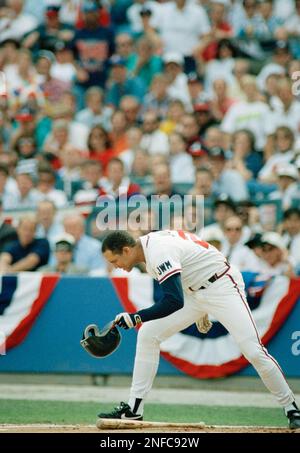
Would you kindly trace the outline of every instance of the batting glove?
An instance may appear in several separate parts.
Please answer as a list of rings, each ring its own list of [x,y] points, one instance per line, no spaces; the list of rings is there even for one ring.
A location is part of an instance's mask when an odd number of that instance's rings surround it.
[[[114,321],[116,325],[127,330],[128,329],[135,327],[142,322],[140,316],[137,314],[130,314],[126,312],[117,315]]]

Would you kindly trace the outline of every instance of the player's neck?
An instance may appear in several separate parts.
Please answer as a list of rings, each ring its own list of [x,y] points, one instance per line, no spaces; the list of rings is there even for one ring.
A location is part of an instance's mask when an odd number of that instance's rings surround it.
[[[140,240],[137,240],[136,246],[136,256],[137,264],[140,263],[145,263],[146,261],[142,245]]]

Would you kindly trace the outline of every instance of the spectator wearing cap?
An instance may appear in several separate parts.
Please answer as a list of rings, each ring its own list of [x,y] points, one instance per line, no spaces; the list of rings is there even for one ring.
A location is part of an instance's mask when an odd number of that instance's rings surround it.
[[[207,168],[209,165],[209,152],[207,148],[202,142],[198,141],[195,141],[188,149],[188,153],[192,158],[193,166],[195,170],[197,170],[201,168],[206,166]]]
[[[37,208],[36,215],[37,219],[36,238],[47,238],[52,250],[56,237],[64,231],[61,221],[58,220],[57,215],[57,210],[55,205],[53,201],[47,200],[43,200],[38,203]]]
[[[73,263],[80,268],[85,268],[89,271],[97,269],[105,269],[105,263],[101,253],[101,242],[85,234],[85,222],[83,217],[78,213],[65,215],[63,222],[65,232],[72,235],[75,239],[75,243],[73,253]]]
[[[76,63],[74,52],[73,44],[71,42],[59,41],[55,45],[54,53],[55,57],[55,61],[51,67],[51,76],[54,78],[62,81],[71,85],[76,78],[78,69]]]
[[[34,271],[48,262],[50,250],[47,239],[36,239],[35,236],[37,223],[35,216],[29,215],[24,215],[19,220],[17,231],[18,239],[7,246],[1,254],[0,257],[0,272],[5,273],[13,273],[25,271]]]
[[[83,14],[83,27],[76,31],[73,42],[74,47],[78,54],[79,68],[77,75],[76,86],[78,90],[78,94],[92,86],[99,86],[104,88],[108,73],[108,63],[109,57],[114,53],[114,32],[110,27],[99,25],[99,14],[100,6],[97,1],[85,0],[80,7]]]
[[[0,195],[0,254],[1,254],[7,245],[17,239],[16,229],[12,227],[9,223],[5,222],[5,218],[3,214],[2,199]],[[1,176],[0,174],[0,178],[1,180]]]
[[[129,23],[131,29],[134,34],[139,34],[144,31],[142,18],[144,14],[150,16],[150,25],[153,29],[157,28],[159,23],[160,17],[161,5],[155,1],[149,0],[135,0],[132,5],[128,8],[127,12],[127,16]]]
[[[142,126],[143,130],[143,135],[141,141],[141,147],[147,150],[150,155],[157,154],[162,154],[169,155],[169,147],[168,136],[163,132],[159,129],[159,120],[157,114],[153,111],[149,111],[144,114]]]
[[[271,156],[267,159],[265,164],[260,171],[258,176],[261,181],[267,183],[272,183],[276,181],[276,171],[281,165],[285,165],[291,163],[295,155],[294,146],[295,141],[295,137],[293,131],[289,127],[285,126],[281,126],[276,129],[274,134],[273,141],[273,151]]]
[[[191,106],[207,102],[209,98],[208,94],[204,91],[204,82],[203,78],[199,76],[197,72],[191,72],[187,74],[188,89],[190,97],[190,102]]]
[[[201,139],[203,139],[205,135],[207,130],[212,127],[217,125],[218,123],[214,117],[213,116],[209,101],[208,102],[200,104],[196,104],[194,107],[194,115],[197,121],[198,125],[198,132]],[[222,145],[224,141],[222,137]]]
[[[201,39],[210,32],[210,26],[207,14],[204,8],[198,4],[184,0],[176,0],[173,2],[168,2],[161,5],[159,20],[159,30],[164,47],[166,52],[178,52],[185,57],[191,57],[196,47]]]
[[[51,107],[52,103],[54,105],[62,101],[62,97],[64,93],[70,89],[70,83],[65,82],[61,80],[54,78],[51,74],[51,68],[55,61],[55,55],[49,51],[43,50],[38,53],[36,67],[39,74],[42,80],[41,87],[47,100]]]
[[[15,196],[11,198],[7,204],[6,209],[14,210],[25,209],[35,209],[39,200],[39,195],[37,190],[35,187],[35,176],[31,173],[27,173],[25,169],[23,171],[22,167],[18,168],[17,166],[16,174],[17,192]]]
[[[20,42],[25,35],[35,29],[37,25],[37,19],[33,15],[28,13],[24,11],[24,0],[6,0],[6,8],[2,8],[4,13],[1,15],[0,24],[1,35],[0,36],[0,43],[8,39],[14,39]]]
[[[153,14],[151,10],[147,7],[143,7],[140,11],[140,17],[142,26],[142,30],[138,33],[134,33],[135,40],[136,40],[142,37],[147,38],[151,43],[153,47],[153,52],[157,55],[161,55],[163,47],[163,44],[160,35],[158,31],[158,27],[153,27],[153,17],[155,17],[155,13]]]
[[[184,59],[182,55],[176,51],[164,53],[163,57],[164,69],[164,73],[168,80],[169,85],[167,90],[168,94],[171,99],[181,100],[184,104],[187,109],[191,108],[190,107],[190,96],[188,88],[187,77],[183,70],[184,63]]]
[[[292,259],[288,254],[288,251],[284,245],[284,241],[281,235],[275,232],[268,232],[263,234],[261,239],[262,247],[262,258],[263,260],[260,272],[270,276],[285,275],[291,278],[295,276],[294,271],[295,264]]]
[[[252,132],[247,129],[241,129],[234,133],[232,137],[232,167],[240,173],[245,181],[256,179],[263,166],[263,158],[262,153],[257,152],[255,148],[255,138]]]
[[[292,57],[288,41],[280,40],[276,41],[272,56],[269,62],[264,65],[257,77],[258,88],[262,91],[266,91],[266,86],[267,80],[270,75],[276,75],[279,77],[285,76],[287,66],[291,60]]]
[[[222,243],[224,238],[222,233],[220,232],[218,228],[213,228],[209,230],[204,230],[202,236],[201,234],[201,239],[206,242],[207,242],[213,246],[218,250],[221,251],[222,247]]]
[[[225,220],[224,225],[224,233],[225,239],[222,246],[222,252],[229,262],[231,264],[237,267],[241,271],[246,271],[257,272],[259,269],[259,263],[257,258],[253,251],[243,243],[242,234],[243,229],[243,225],[241,219],[237,216],[233,216]]]
[[[90,128],[96,125],[100,125],[107,130],[111,129],[110,128],[110,122],[112,110],[104,105],[104,94],[103,90],[99,87],[95,86],[90,88],[86,91],[85,98],[85,108],[81,110],[76,114],[75,119],[78,122]]]
[[[299,179],[299,175],[298,170],[296,166],[292,164],[287,164],[283,165],[280,165],[276,170],[278,190],[271,192],[268,196],[268,200],[279,200],[282,202],[282,206],[284,210],[290,208],[292,203],[293,199],[299,196],[299,191],[298,187]]]
[[[148,89],[153,79],[154,75],[161,73],[163,67],[162,60],[160,56],[154,54],[154,48],[152,43],[150,39],[146,37],[141,37],[136,44],[136,50],[131,57],[127,65],[129,72],[135,77],[139,77],[143,82],[144,86]]]
[[[255,136],[257,149],[261,152],[266,144],[267,138],[269,131],[268,121],[265,119],[270,117],[271,113],[267,104],[259,99],[256,80],[254,76],[247,75],[242,78],[241,83],[246,96],[246,101],[237,103],[232,105],[227,112],[221,124],[221,129],[224,135],[225,148],[229,147],[232,134],[238,130],[245,128],[250,130]]]
[[[44,17],[44,21],[32,32],[27,36],[23,42],[23,46],[30,49],[35,53],[42,49],[54,52],[56,48],[56,44],[60,41],[64,42],[68,42],[72,40],[74,35],[74,29],[71,25],[62,23],[59,17],[60,5],[52,3],[46,6]]]
[[[195,176],[195,170],[192,157],[186,151],[186,145],[182,135],[176,132],[172,132],[169,136],[170,162],[171,178],[174,184],[183,183],[193,183]]]
[[[85,268],[81,268],[72,262],[73,258],[73,253],[75,244],[75,240],[73,236],[66,233],[64,233],[59,236],[57,236],[54,242],[54,248],[55,264],[49,265],[44,266],[39,269],[40,272],[49,273],[55,272],[56,273],[66,274],[73,275],[80,274],[82,275],[87,273],[87,270]]]
[[[209,150],[211,170],[213,174],[214,178],[214,190],[216,194],[220,194],[225,193],[236,202],[242,200],[248,199],[249,195],[246,183],[242,176],[238,171],[227,166],[225,152],[223,148],[215,147]]]
[[[129,75],[126,66],[126,62],[123,58],[118,55],[113,55],[110,59],[111,71],[111,75],[108,87],[107,86],[106,103],[114,108],[118,108],[120,104],[121,98],[126,95],[131,95],[142,101],[145,94],[145,90],[146,88],[143,82],[140,78]]]
[[[299,275],[300,267],[300,209],[296,207],[284,211],[282,227],[284,243],[288,250],[291,257],[295,262]]]

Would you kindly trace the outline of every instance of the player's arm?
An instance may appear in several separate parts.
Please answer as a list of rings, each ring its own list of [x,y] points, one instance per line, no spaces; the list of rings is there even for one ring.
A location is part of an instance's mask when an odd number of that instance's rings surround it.
[[[115,319],[116,324],[126,329],[134,327],[139,324],[139,323],[166,317],[179,310],[184,306],[184,299],[181,281],[180,272],[172,275],[167,279],[163,281],[160,285],[163,291],[163,298],[158,303],[146,309],[141,310],[133,314],[124,313],[120,313]]]

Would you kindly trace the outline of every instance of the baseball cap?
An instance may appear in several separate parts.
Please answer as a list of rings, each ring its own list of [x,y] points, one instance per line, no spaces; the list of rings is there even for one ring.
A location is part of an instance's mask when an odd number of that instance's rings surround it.
[[[175,63],[181,66],[184,64],[184,60],[183,55],[177,52],[167,52],[163,57],[163,62],[166,64],[171,63]]]
[[[37,56],[37,60],[44,58],[51,62],[51,63],[55,63],[56,59],[54,54],[51,51],[47,50],[42,50],[38,52]]]
[[[264,246],[264,244],[268,244],[273,246],[282,250],[286,250],[282,236],[278,233],[274,232],[267,232],[262,235],[261,242]]]
[[[194,107],[194,111],[197,112],[208,112],[210,111],[210,107],[208,103],[198,103],[200,104],[195,104]]]
[[[283,50],[289,52],[290,52],[290,47],[288,42],[283,40],[279,40],[275,42],[274,51],[275,52],[281,51]]]
[[[296,166],[292,164],[284,164],[286,165],[282,165],[276,169],[276,172],[277,176],[281,177],[282,176],[287,176],[293,179],[297,180],[299,179],[299,175],[298,171],[297,166]]]
[[[188,83],[203,82],[203,78],[200,77],[197,73],[198,72],[191,72],[187,74],[187,79]]]
[[[195,141],[188,149],[188,153],[193,157],[209,156],[208,155],[208,151],[206,147],[199,141]]]
[[[139,13],[142,16],[151,16],[152,14],[152,12],[150,8],[146,7],[142,7]]]
[[[207,229],[208,230],[204,229],[202,237],[203,240],[208,242],[215,241],[222,243],[224,236],[223,234],[217,226],[215,227],[211,226]]]
[[[219,147],[215,146],[217,147],[214,147],[210,148],[209,152],[209,156],[212,157],[219,157],[223,159],[225,159],[225,152],[223,148]]]
[[[60,9],[60,5],[56,4],[49,4],[46,8],[45,14],[49,17],[53,16],[57,16],[59,13]]]
[[[100,5],[95,1],[89,0],[85,0],[82,5],[81,8],[81,10],[85,13],[93,12],[97,11],[100,7]]]
[[[126,66],[126,60],[122,57],[118,55],[114,55],[110,58],[109,62],[111,66]]]
[[[231,208],[234,211],[236,211],[236,206],[233,200],[225,193],[221,194],[220,195],[214,203],[214,208],[216,208],[222,204],[227,206]]]
[[[256,233],[244,244],[251,249],[258,247],[262,245],[262,234],[260,233]]]
[[[56,238],[55,243],[55,251],[71,251],[74,249],[75,241],[74,237],[72,235],[65,233]]]

